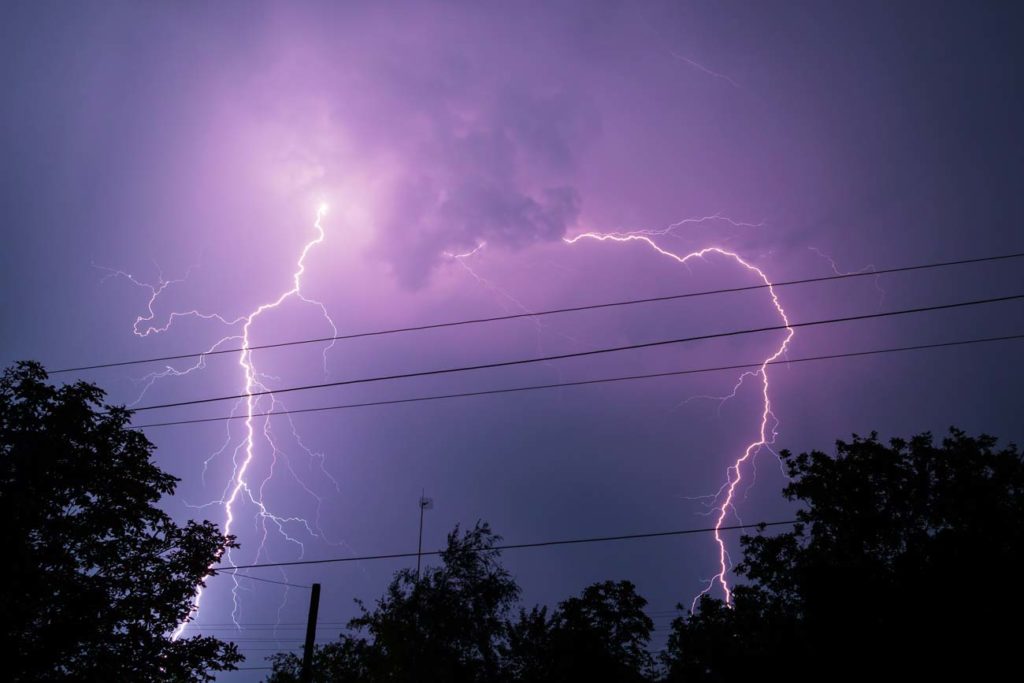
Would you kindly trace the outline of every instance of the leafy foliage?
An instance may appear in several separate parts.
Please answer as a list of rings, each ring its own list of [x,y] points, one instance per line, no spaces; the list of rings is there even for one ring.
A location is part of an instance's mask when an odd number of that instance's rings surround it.
[[[643,681],[653,663],[646,649],[653,624],[643,610],[647,604],[629,581],[605,582],[587,587],[580,596],[563,601],[549,618],[547,608],[520,611],[518,619],[512,621],[510,611],[520,593],[517,584],[501,566],[494,545],[499,539],[484,522],[462,533],[457,526],[449,536],[440,567],[427,568],[418,583],[413,570],[399,570],[372,610],[362,606],[362,614],[349,622],[350,633],[343,634],[337,642],[315,647],[312,677],[318,682],[437,681],[472,682],[481,681]],[[269,683],[293,683],[300,680],[301,662],[299,655],[282,653],[272,657],[273,672]]]
[[[500,539],[486,523],[478,522],[473,528],[463,532],[457,527],[448,535],[446,548],[441,555],[442,566],[426,568],[420,578],[410,568],[397,572],[372,611],[361,604],[362,614],[351,620],[349,627],[355,634],[345,634],[339,642],[317,648],[315,656],[324,668],[316,673],[325,681],[368,681],[401,680],[466,682],[496,680],[499,675],[498,647],[504,635],[506,615],[519,596],[519,587],[498,561],[500,553],[492,548]],[[297,680],[298,657],[285,655],[274,659],[274,673],[270,679],[275,683]]]
[[[937,446],[929,434],[882,444],[875,435],[837,443],[837,454],[782,452],[791,480],[782,493],[800,506],[799,521],[789,533],[743,537],[745,557],[736,570],[746,580],[735,588],[732,606],[704,595],[696,611],[676,618],[657,672],[647,649],[653,625],[644,611],[646,603],[629,581],[596,583],[551,610],[546,607],[520,608],[515,618],[507,616],[520,590],[499,564],[490,528],[481,524],[468,533],[450,533],[442,567],[428,570],[419,584],[411,570],[399,571],[373,610],[365,609],[349,626],[357,632],[316,650],[316,681],[508,681],[546,683],[577,681],[815,681],[866,677],[945,678],[955,672],[972,679],[1015,664],[1016,620],[1024,601],[1018,578],[1024,551],[1024,462],[1014,445],[997,450],[995,439],[954,430]],[[298,681],[299,659],[293,655],[276,655],[273,683]]]
[[[50,385],[40,364],[20,363],[0,375],[0,516],[4,521],[6,565],[9,572],[0,593],[4,641],[9,651],[4,676],[11,681],[61,680],[211,681],[210,671],[231,669],[241,658],[234,646],[208,636],[171,641],[166,635],[190,614],[196,587],[208,569],[234,541],[224,538],[212,522],[177,524],[154,504],[175,490],[177,479],[157,468],[151,459],[154,448],[142,433],[128,428],[129,413],[122,408],[103,406],[104,393],[96,386],[82,382],[57,388]]]
[[[372,680],[366,665],[369,646],[364,639],[344,634],[338,641],[315,646],[312,659],[312,683],[330,683]],[[300,683],[302,659],[298,654],[289,652],[276,654],[269,658],[273,670],[268,683]]]
[[[974,673],[1009,662],[1016,617],[1024,603],[1018,577],[1024,550],[1024,462],[1014,445],[998,451],[994,437],[970,437],[955,428],[938,446],[929,434],[883,444],[875,435],[838,443],[835,458],[819,452],[783,455],[792,480],[783,495],[804,504],[793,532],[744,538],[745,560],[736,568],[751,584],[736,589],[735,610],[705,599],[698,614],[677,621],[665,660],[674,680],[736,680],[753,670],[809,680],[840,667],[847,673],[947,674],[954,668],[970,668]]]
[[[509,679],[519,681],[644,681],[652,674],[653,662],[646,648],[654,624],[643,610],[647,602],[629,581],[606,581],[586,587],[581,595],[564,600],[548,619],[546,608],[535,608],[528,612],[522,609],[518,621],[510,626],[506,666]]]
[[[478,522],[474,528],[461,534],[458,527],[448,535],[447,546],[441,555],[442,566],[426,568],[418,581],[414,571],[408,569],[397,573],[373,611],[364,609],[362,615],[352,620],[350,627],[367,633],[372,644],[368,651],[368,668],[374,679],[405,677],[412,671],[423,681],[493,681],[498,671],[497,647],[503,635],[504,618],[519,596],[519,587],[498,561],[499,553],[492,548],[500,539],[487,524]]]

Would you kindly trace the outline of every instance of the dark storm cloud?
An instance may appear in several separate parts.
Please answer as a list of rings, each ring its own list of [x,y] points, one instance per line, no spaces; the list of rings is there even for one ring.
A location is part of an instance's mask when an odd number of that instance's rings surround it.
[[[561,90],[542,93],[508,87],[497,93],[481,93],[471,109],[460,109],[457,95],[434,94],[444,101],[417,102],[415,112],[432,112],[429,123],[412,141],[405,155],[416,160],[401,170],[400,179],[394,186],[379,234],[380,253],[392,264],[396,276],[405,287],[420,287],[444,254],[471,250],[485,242],[492,248],[519,248],[538,242],[559,240],[579,217],[582,197],[571,181],[580,156],[599,129],[597,117],[582,99]]]
[[[396,278],[407,288],[420,288],[445,254],[471,250],[486,241],[491,249],[520,248],[533,243],[557,240],[578,220],[583,202],[578,176],[582,160],[600,136],[601,118],[593,87],[581,74],[586,63],[566,57],[585,37],[569,19],[554,21],[542,5],[486,10],[431,3],[406,9],[399,24],[390,12],[362,11],[351,16],[334,7],[335,24],[311,23],[307,12],[282,9],[284,30],[268,62],[276,66],[255,77],[253,87],[242,85],[241,117],[257,109],[273,111],[282,122],[291,122],[297,109],[328,113],[323,120],[312,114],[310,129],[323,124],[324,138],[343,141],[337,146],[321,146],[309,135],[295,135],[307,149],[310,184],[319,189],[359,171],[373,177],[372,199],[361,195],[356,201],[373,201],[375,255],[390,265]],[[339,40],[337,27],[345,25],[346,40]]]

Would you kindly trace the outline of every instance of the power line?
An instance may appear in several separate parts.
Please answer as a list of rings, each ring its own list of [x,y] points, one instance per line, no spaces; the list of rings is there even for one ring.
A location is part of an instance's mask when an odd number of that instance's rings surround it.
[[[244,631],[235,638],[235,642],[250,642],[254,643],[265,642],[290,641],[301,637],[301,635],[291,635],[291,632],[304,633],[305,627],[295,627],[278,629],[283,633],[275,637],[272,629],[263,630],[250,628],[242,624],[236,627],[206,628],[194,630],[190,633],[195,634],[200,632],[205,633],[236,632]],[[330,627],[341,631],[341,627]]]
[[[49,375],[168,361],[241,352],[347,340],[503,321],[641,304],[662,302],[706,296],[749,291],[863,277],[1014,259],[1024,257],[1024,252],[913,265],[878,270],[849,273],[761,284],[652,297],[559,308],[540,311],[451,321],[324,337],[305,339],[251,346],[247,349],[237,348],[214,350],[78,366],[47,371]]]
[[[222,630],[217,627],[222,627],[234,630],[238,628],[254,628],[258,627],[271,629],[275,628],[294,627],[297,629],[305,630],[308,622],[207,622],[190,621],[187,626],[194,626],[198,628],[210,628],[214,630]],[[339,621],[318,621],[318,627],[341,625],[347,624],[347,622]]]
[[[208,403],[309,390],[421,377],[514,366],[591,356],[713,339],[798,328],[895,316],[1005,302],[1024,299],[1024,293],[1005,296],[868,314],[769,326],[648,342],[530,358],[405,373],[289,387],[278,389],[150,405],[131,409],[136,412]]]
[[[471,552],[486,552],[607,542],[688,535],[718,531],[727,531],[795,524],[799,520],[789,520],[725,526],[619,535],[555,540],[526,543],[498,545],[487,548],[475,549]],[[214,568],[217,573],[235,571],[244,569],[267,568],[376,560],[413,558],[417,556],[417,552],[356,556],[313,560],[300,560],[284,562],[255,564],[221,568]],[[446,551],[437,550],[418,553],[422,555],[434,556],[442,554]]]
[[[236,577],[260,582],[273,584],[296,588],[309,589],[313,588],[309,585],[297,584],[279,580],[268,579],[260,577],[256,577],[242,574],[234,574]]]
[[[508,394],[521,392],[658,378],[760,367],[766,365],[786,364],[837,359],[961,346],[984,343],[1024,339],[1024,334],[962,340],[831,354],[791,359],[779,359],[766,363],[762,361],[730,365],[673,371],[526,386],[395,399],[253,413],[252,418],[381,406],[493,395]],[[131,427],[137,429],[205,423],[241,419],[248,419],[249,415],[229,415],[215,417],[180,420],[145,424]]]
[[[254,647],[259,644],[270,643],[293,642],[302,636],[296,636],[286,635],[288,636],[257,638],[223,636],[217,636],[228,639],[232,642],[238,644],[246,644],[247,648],[250,644]],[[203,633],[210,633],[208,630]]]
[[[188,624],[204,631],[235,631],[239,630],[266,631],[280,630],[285,631],[304,631],[308,623],[303,622],[215,622],[211,622],[207,624],[200,624],[195,621]],[[686,610],[677,606],[663,609],[644,608],[644,613],[653,618],[668,618],[676,615]],[[344,627],[348,625],[349,621],[319,621],[317,625],[317,629]]]

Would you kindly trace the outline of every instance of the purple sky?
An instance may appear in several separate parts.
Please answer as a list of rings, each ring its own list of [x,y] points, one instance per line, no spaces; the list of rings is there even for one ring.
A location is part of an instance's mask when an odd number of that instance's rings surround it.
[[[210,320],[179,318],[167,333],[134,336],[131,323],[146,312],[148,291],[103,269],[123,270],[142,282],[188,277],[164,290],[153,307],[160,326],[172,311],[198,310],[237,319],[286,292],[321,201],[329,204],[324,239],[307,257],[302,293],[322,303],[341,333],[756,283],[752,274],[721,256],[679,265],[640,243],[564,243],[561,238],[589,231],[659,230],[695,218],[655,240],[679,254],[711,245],[733,250],[777,280],[830,274],[833,266],[850,271],[1024,250],[1021,15],[1011,4],[851,3],[572,3],[268,4],[214,3],[9,3],[0,26],[0,189],[3,358],[39,358],[51,368],[201,350],[233,330]],[[761,406],[757,383],[746,383],[729,403],[699,397],[729,394],[736,372],[294,417],[301,444],[281,417],[270,422],[282,449],[263,498],[277,515],[318,519],[319,538],[287,522],[310,558],[414,549],[418,497],[424,488],[437,504],[427,515],[424,547],[436,548],[452,525],[486,519],[510,542],[706,526],[711,520],[698,497],[719,490],[728,464],[756,437]],[[958,426],[1021,441],[1020,344],[775,367],[769,373],[780,448],[829,450],[835,439],[877,430],[885,437]],[[766,291],[338,343],[321,362],[321,346],[256,352],[269,388],[588,349],[773,324],[779,320]],[[713,540],[699,537],[506,554],[529,602],[555,602],[599,579],[631,578],[659,612],[691,599],[717,570]],[[779,333],[456,376],[288,395],[280,399],[290,408],[761,360],[779,345]],[[1021,292],[1019,262],[779,289],[789,319],[802,321]],[[790,357],[1021,332],[1021,305],[1012,304],[798,331]],[[205,516],[223,523],[224,507],[189,508],[221,497],[242,432],[238,423],[153,429],[160,465],[183,479],[168,507],[178,519]],[[324,584],[323,639],[354,613],[352,598],[374,599],[400,562],[290,569],[288,581]],[[281,645],[298,644],[306,592],[240,581],[238,621],[249,625],[282,622]],[[140,404],[237,393],[245,381],[235,355],[210,358],[206,370],[154,383]],[[764,450],[744,473],[737,511],[746,522],[786,517],[779,466]],[[290,300],[252,325],[253,344],[331,334],[317,307]],[[199,618],[212,632],[238,639],[258,667],[273,630],[219,631],[231,618],[231,580],[213,579]],[[156,365],[88,373],[118,401],[133,402]],[[239,564],[255,561],[260,543],[255,506],[238,507]],[[226,414],[230,403],[140,414],[139,422]],[[297,560],[300,552],[271,528],[259,561]],[[253,477],[270,473],[271,449],[257,440]],[[223,678],[253,681],[258,671]]]

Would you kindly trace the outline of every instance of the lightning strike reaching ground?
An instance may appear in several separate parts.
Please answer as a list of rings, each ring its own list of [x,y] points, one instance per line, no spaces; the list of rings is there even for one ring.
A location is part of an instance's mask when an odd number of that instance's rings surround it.
[[[715,518],[714,538],[718,548],[718,571],[694,600],[691,609],[695,609],[698,598],[713,589],[716,583],[720,586],[727,604],[731,604],[732,592],[726,575],[732,565],[720,530],[729,514],[736,515],[734,501],[743,476],[743,467],[762,449],[770,450],[777,436],[778,420],[773,412],[767,366],[785,353],[795,333],[777,295],[772,283],[761,269],[753,265],[734,252],[718,247],[708,247],[684,254],[679,254],[659,246],[651,237],[669,234],[674,228],[690,223],[701,223],[710,219],[727,220],[717,214],[711,217],[684,220],[658,231],[643,230],[630,233],[603,233],[587,232],[563,240],[570,246],[584,240],[621,243],[638,242],[645,244],[660,254],[685,265],[691,260],[712,255],[724,257],[753,273],[766,285],[775,309],[786,327],[784,338],[778,346],[762,363],[756,371],[748,371],[741,374],[729,397],[736,395],[745,380],[757,378],[761,381],[762,408],[757,439],[747,445],[726,469],[725,480],[720,489],[709,498],[714,501],[712,511]],[[754,226],[751,224],[741,224],[728,220],[734,226]]]
[[[260,422],[256,413],[275,411],[286,406],[272,393],[253,395],[270,391],[267,382],[271,378],[259,370],[252,346],[252,333],[259,319],[292,299],[316,307],[331,329],[331,336],[337,336],[337,328],[323,303],[304,294],[302,284],[308,253],[326,239],[322,223],[327,207],[321,204],[316,214],[315,237],[305,244],[297,260],[291,287],[270,302],[261,305],[246,315],[230,318],[193,309],[168,313],[164,324],[157,323],[156,303],[170,286],[186,279],[165,280],[161,273],[157,285],[146,283],[123,271],[104,268],[109,277],[121,277],[150,292],[145,313],[137,317],[133,325],[133,333],[141,337],[167,332],[179,318],[192,318],[214,321],[232,330],[208,348],[208,353],[233,340],[241,343],[238,359],[244,396],[234,407],[232,412],[245,411],[240,443],[228,427],[224,444],[204,462],[204,482],[207,468],[212,461],[230,451],[232,455],[232,472],[219,498],[196,508],[216,506],[224,510],[223,534],[232,535],[238,521],[238,507],[244,503],[254,505],[257,511],[257,559],[266,554],[269,535],[274,530],[286,543],[296,545],[301,558],[305,545],[292,529],[301,529],[307,536],[327,540],[318,521],[322,500],[293,467],[291,455],[278,443],[267,416]],[[298,485],[316,501],[317,518],[311,521],[299,516],[284,516],[273,513],[265,497],[267,486],[279,470],[288,472]],[[158,381],[168,377],[181,377],[206,368],[207,357],[201,354],[196,362],[184,368],[167,367],[163,370],[151,373],[138,380],[144,385],[136,403]],[[313,451],[304,444],[289,418],[290,436],[297,449],[303,452],[333,486],[340,492],[338,483],[325,468],[323,455]],[[179,638],[199,609],[205,588],[198,587],[193,612],[172,634],[175,639]],[[238,593],[240,576],[232,574],[233,618],[237,626],[239,609]],[[253,475],[254,464],[263,457],[264,474]],[[328,351],[334,346],[332,342],[323,349],[323,364],[326,372]],[[233,565],[230,549],[223,559]]]
[[[273,475],[280,451],[274,442],[269,418],[264,418],[262,432],[265,440],[272,447],[272,458],[267,475],[255,490],[246,476],[255,456],[256,430],[253,414],[261,411],[260,398],[252,393],[267,391],[262,374],[257,371],[250,340],[253,324],[261,315],[280,306],[292,296],[319,308],[332,330],[332,336],[337,336],[337,328],[322,302],[304,296],[301,289],[306,257],[312,248],[323,242],[325,235],[321,222],[327,208],[322,204],[318,209],[315,224],[317,236],[305,245],[297,262],[297,268],[293,276],[293,286],[272,302],[260,306],[244,318],[239,363],[245,378],[245,399],[244,441],[240,449],[243,456],[238,460],[239,449],[235,451],[234,472],[221,500],[225,513],[224,535],[230,535],[235,521],[234,506],[242,494],[258,508],[262,524],[262,531],[257,557],[264,551],[268,532],[268,519],[288,542],[298,545],[301,553],[304,549],[303,544],[288,533],[286,526],[293,523],[300,523],[311,536],[322,536],[319,525],[297,517],[279,517],[269,512],[264,502],[264,490]],[[270,411],[277,409],[281,403],[273,394],[269,394]],[[237,579],[234,581],[235,608],[232,616],[237,618]],[[322,351],[326,370],[326,354],[333,346],[333,341]],[[293,434],[301,447],[301,442],[292,424]],[[196,606],[197,611],[202,591],[197,593]],[[226,558],[231,562],[230,550]],[[180,634],[183,624],[175,635]],[[300,479],[300,484],[309,491]]]
[[[123,271],[106,269],[110,277],[124,277],[150,293],[145,314],[137,316],[132,331],[141,337],[168,331],[176,319],[190,317],[213,321],[234,329],[207,349],[212,352],[230,340],[240,341],[239,363],[245,395],[232,410],[244,411],[243,436],[232,452],[233,470],[220,498],[199,507],[220,506],[225,510],[224,535],[231,534],[238,520],[238,506],[244,502],[256,506],[260,532],[256,557],[263,555],[272,528],[288,543],[295,544],[302,555],[304,544],[288,529],[298,527],[311,537],[325,539],[318,520],[273,514],[264,500],[265,489],[281,463],[304,490],[316,499],[318,513],[321,499],[297,474],[288,456],[276,442],[267,416],[260,425],[258,414],[278,410],[284,406],[268,387],[268,376],[259,371],[252,349],[252,330],[260,318],[293,298],[318,308],[335,336],[338,330],[323,304],[301,292],[307,254],[326,239],[321,223],[327,207],[320,206],[315,220],[316,237],[305,244],[297,261],[291,287],[269,303],[262,304],[247,315],[231,318],[194,309],[169,313],[164,324],[157,323],[156,303],[160,295],[180,280],[165,280],[161,275],[156,285],[148,284]],[[681,220],[663,229],[608,233],[587,232],[563,240],[569,246],[584,240],[621,243],[640,242],[681,264],[711,256],[722,257],[752,273],[766,285],[775,310],[787,328],[783,339],[757,370],[741,373],[731,393],[718,399],[727,400],[735,396],[747,379],[759,379],[762,404],[757,439],[748,444],[726,469],[724,482],[717,492],[708,497],[716,531],[714,535],[718,550],[718,570],[698,597],[719,585],[728,604],[733,596],[727,577],[732,564],[722,536],[718,530],[730,515],[737,516],[735,501],[747,465],[762,448],[771,451],[777,435],[778,420],[773,412],[767,366],[785,354],[794,332],[771,282],[763,271],[734,252],[716,245],[683,254],[662,247],[654,238],[669,236],[680,227],[721,221],[738,228],[759,228],[764,224],[736,222],[719,214]],[[527,310],[524,305],[477,274],[466,262],[486,246],[482,243],[470,252],[444,255],[461,266],[484,287],[497,292],[521,310]],[[141,378],[144,385],[140,398],[153,384],[163,378],[184,376],[206,367],[206,357],[201,355],[195,363],[183,369],[169,367]],[[290,422],[291,438],[319,467],[337,489],[338,484],[323,467],[323,456],[307,448]],[[265,475],[254,479],[250,472],[260,455],[260,444],[265,444],[269,451]],[[228,452],[235,440],[229,428],[224,444],[204,462],[204,469],[214,459]],[[237,624],[239,577],[233,574],[233,618]],[[204,589],[198,588],[192,617],[198,612]],[[183,622],[173,634],[176,639],[183,633],[189,622]],[[332,343],[323,350],[324,369]],[[230,550],[224,560],[233,565]]]

